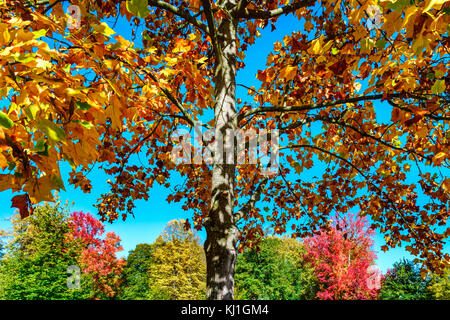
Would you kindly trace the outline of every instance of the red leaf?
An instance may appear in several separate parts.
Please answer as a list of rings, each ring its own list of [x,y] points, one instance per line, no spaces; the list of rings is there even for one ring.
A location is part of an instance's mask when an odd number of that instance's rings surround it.
[[[33,208],[32,208],[28,194],[24,194],[22,195],[18,195],[13,197],[11,200],[12,203],[11,208],[18,208],[20,213],[21,219],[23,219],[29,216],[33,213]]]

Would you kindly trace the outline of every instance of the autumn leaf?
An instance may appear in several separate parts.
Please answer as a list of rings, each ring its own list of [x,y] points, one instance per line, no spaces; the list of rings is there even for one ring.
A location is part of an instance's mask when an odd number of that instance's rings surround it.
[[[288,81],[292,80],[296,76],[298,68],[298,66],[288,66],[290,65],[286,66],[280,71],[279,78]]]
[[[439,94],[444,92],[445,90],[445,80],[441,79],[443,80],[436,80],[431,89],[431,92],[434,94]]]
[[[64,142],[65,142],[66,138],[66,136],[64,130],[62,129],[54,123],[53,122],[46,119],[41,119],[37,121],[36,126],[38,128],[43,132],[51,139],[55,141]]]
[[[11,207],[14,208],[18,208],[21,218],[23,219],[27,217],[32,214],[33,210],[32,206],[31,206],[28,194],[24,194],[22,195],[18,195],[14,196],[11,200],[12,204]]]
[[[5,129],[10,129],[12,128],[14,124],[12,120],[9,118],[7,114],[6,114],[2,111],[0,111],[0,126]]]
[[[128,0],[130,1],[126,1],[126,7],[129,12],[136,16],[140,18],[145,18],[151,13],[148,9],[148,1],[146,0]]]

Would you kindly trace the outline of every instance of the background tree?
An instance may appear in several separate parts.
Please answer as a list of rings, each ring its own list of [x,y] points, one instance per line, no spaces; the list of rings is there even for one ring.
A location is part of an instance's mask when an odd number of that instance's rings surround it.
[[[341,300],[362,299],[376,299],[379,288],[371,287],[369,282],[370,272],[370,267],[375,264],[376,254],[372,249],[374,232],[370,227],[366,218],[358,216],[354,214],[350,214],[346,217],[342,218],[337,217],[332,221],[327,229],[320,230],[317,235],[305,239],[304,243],[307,254],[305,260],[311,262],[319,282],[319,289],[316,296],[320,299],[337,299]]]
[[[69,290],[67,283],[69,275],[66,270],[70,266],[77,266],[81,250],[76,241],[66,237],[70,231],[70,225],[68,221],[68,208],[57,201],[56,205],[45,204],[36,208],[34,215],[22,220],[18,216],[12,220],[13,228],[12,237],[7,246],[7,251],[0,263],[1,298],[10,300],[60,300],[87,299],[92,295],[87,280],[83,275],[80,282],[82,288]]]
[[[206,266],[204,253],[198,237],[191,231],[185,231],[184,226],[185,220],[174,220],[169,222],[162,235],[157,238],[154,244],[155,248],[153,255],[153,262],[150,266],[148,274],[151,290],[148,299],[193,300],[205,298],[206,282],[205,278],[206,270]]]
[[[152,0],[110,1],[78,0],[84,19],[80,29],[73,30],[65,37],[66,20],[61,1],[42,2],[8,0],[1,3],[1,22],[7,31],[1,37],[1,94],[9,101],[0,115],[1,168],[9,173],[0,176],[0,190],[11,189],[24,192],[12,198],[23,216],[30,213],[30,203],[51,199],[51,190],[64,188],[57,163],[66,160],[74,167],[69,181],[88,193],[92,187],[85,174],[96,161],[106,163],[103,169],[114,178],[110,179],[111,190],[103,195],[98,204],[100,216],[111,221],[131,213],[136,199],[146,199],[154,182],[169,186],[171,173],[179,173],[185,180],[167,200],[183,202],[183,208],[192,210],[195,227],[206,229],[207,297],[211,299],[233,299],[234,275],[238,241],[242,249],[257,240],[268,221],[279,235],[285,232],[289,222],[295,219],[294,236],[306,236],[336,213],[343,214],[358,205],[387,238],[384,250],[408,242],[407,250],[416,255],[431,269],[442,269],[450,257],[441,251],[450,231],[445,227],[449,212],[448,145],[449,98],[448,1],[388,1],[242,0]],[[276,42],[266,61],[265,69],[258,72],[259,87],[236,83],[236,72],[244,67],[246,50],[266,27],[276,28],[278,20],[283,14],[299,19],[299,29]],[[253,129],[258,133],[264,128],[273,136],[282,135],[278,164],[274,149],[268,166],[277,172],[268,176],[263,160],[252,164],[237,164],[238,151],[248,151],[250,143],[239,148],[233,144],[238,129]],[[171,136],[178,128],[190,128],[207,149],[195,149],[196,160],[202,151],[209,150],[211,161],[175,162],[170,153],[181,146]],[[119,35],[112,40],[113,32],[102,19],[121,15],[136,25],[131,36],[142,26],[142,47],[136,47]],[[133,165],[133,156],[141,151],[147,154],[148,165]],[[236,96],[237,85],[245,86],[254,100]],[[257,201],[267,202],[274,208],[263,214]],[[307,171],[314,166],[323,170],[311,178]],[[200,130],[209,130],[215,138],[214,142]],[[76,64],[80,72],[71,72],[69,63]],[[184,138],[183,142],[188,148],[195,143]],[[406,179],[410,172],[417,176],[416,180]],[[201,129],[194,124],[202,120]]]
[[[381,290],[378,297],[383,300],[428,300],[433,299],[433,294],[428,287],[429,287],[431,281],[430,277],[424,277],[422,276],[420,267],[410,260],[402,259],[402,260],[394,264],[393,269],[389,270],[388,271],[383,280]]]
[[[433,294],[434,298],[438,300],[450,300],[450,269],[446,269],[446,270],[443,274],[439,276],[435,275],[432,277],[432,281],[429,287],[429,289]]]
[[[4,254],[5,247],[4,240],[5,235],[7,234],[6,231],[0,229],[0,260],[1,260]]]
[[[136,245],[135,249],[130,251],[126,259],[126,264],[123,270],[123,281],[121,287],[120,299],[131,300],[147,300],[150,294],[151,286],[149,280],[149,271],[151,264],[155,262],[153,256],[155,249],[155,245],[153,244],[142,243]]]
[[[262,240],[258,250],[254,249],[247,249],[237,257],[235,278],[236,288],[236,298],[246,300],[299,300],[312,299],[315,297],[317,288],[317,280],[313,274],[313,269],[302,260],[306,252],[300,242],[294,239],[271,237],[267,237]]]
[[[108,232],[103,236],[105,229],[104,225],[97,219],[88,213],[78,212],[73,212],[70,217],[70,221],[71,229],[68,235],[71,239],[80,241],[82,248],[79,260],[83,273],[87,274],[93,285],[93,297],[97,299],[104,298],[114,298],[117,294],[121,284],[121,275],[126,261],[122,258],[117,258],[116,253],[123,250],[120,244],[120,238],[113,232]]]

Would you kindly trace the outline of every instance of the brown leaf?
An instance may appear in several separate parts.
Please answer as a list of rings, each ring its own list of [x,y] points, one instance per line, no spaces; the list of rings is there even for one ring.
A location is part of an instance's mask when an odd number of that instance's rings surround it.
[[[13,197],[11,200],[12,203],[11,208],[18,208],[20,213],[21,219],[23,219],[29,216],[33,213],[33,209],[30,202],[28,194],[24,194],[22,195],[18,195]]]

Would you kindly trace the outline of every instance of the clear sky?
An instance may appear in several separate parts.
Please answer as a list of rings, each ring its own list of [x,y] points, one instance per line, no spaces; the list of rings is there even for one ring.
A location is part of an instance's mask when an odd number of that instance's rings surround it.
[[[168,204],[165,199],[172,191],[155,184],[148,201],[141,200],[136,202],[135,217],[129,217],[125,222],[118,220],[111,224],[106,223],[106,230],[115,232],[121,237],[124,250],[120,255],[125,256],[139,243],[152,243],[162,231],[167,222],[173,219],[185,218],[190,217],[190,213],[182,210],[179,203]],[[264,69],[267,55],[272,49],[272,44],[277,40],[281,41],[284,35],[301,28],[300,22],[292,18],[281,18],[275,31],[271,32],[269,27],[262,31],[262,37],[256,40],[255,44],[251,46],[246,54],[246,66],[244,70],[239,71],[237,82],[250,86],[254,85],[258,88],[258,83],[255,77],[258,69]],[[59,194],[62,200],[74,201],[73,211],[89,212],[96,215],[95,204],[100,195],[108,190],[106,182],[108,178],[101,170],[92,170],[88,176],[92,181],[93,188],[91,194],[84,194],[80,189],[76,190],[68,184],[70,167],[63,163],[61,167],[63,181],[65,182],[66,191]],[[407,252],[400,248],[391,250],[385,253],[378,250],[384,243],[383,236],[377,233],[374,248],[378,253],[377,265],[384,273],[395,262],[404,257],[412,258]],[[6,219],[14,214],[14,209],[10,207],[11,191],[0,192],[0,229],[6,229],[10,227]],[[115,30],[126,38],[130,40],[130,31],[128,23],[119,20]],[[238,95],[246,97],[246,89],[238,88]],[[205,232],[200,232],[201,239],[205,241]],[[108,24],[112,26],[113,22]]]

